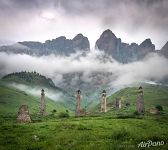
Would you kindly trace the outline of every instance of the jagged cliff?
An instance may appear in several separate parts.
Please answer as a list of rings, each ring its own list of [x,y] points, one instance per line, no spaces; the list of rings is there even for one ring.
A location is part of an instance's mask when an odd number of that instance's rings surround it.
[[[164,45],[162,49],[158,51],[155,50],[155,46],[152,42],[151,39],[147,39],[142,42],[141,44],[133,43],[130,44],[122,42],[122,40],[121,39],[116,37],[115,35],[111,30],[107,29],[101,34],[100,38],[96,41],[95,48],[96,48],[102,51],[109,56],[113,57],[113,58],[122,63],[127,63],[135,61],[141,60],[149,54],[152,53],[156,53],[160,55],[162,55],[168,58],[168,42]],[[50,40],[46,40],[44,43],[32,41],[29,41],[19,42],[13,45],[6,46],[2,46],[0,47],[0,51],[11,53],[25,53],[31,55],[38,55],[36,56],[48,55],[52,54],[59,55],[63,55],[68,56],[73,53],[77,51],[84,52],[89,52],[90,50],[90,44],[88,38],[81,34],[81,33],[76,35],[73,39],[68,39],[64,36],[61,36],[55,39]]]
[[[121,41],[121,39],[116,37],[114,33],[110,30],[109,29],[105,31],[104,31],[100,37],[96,42],[96,43],[95,47],[99,49],[100,50],[102,50],[109,55],[110,55],[115,59],[120,62],[125,63],[127,63],[133,61],[139,60],[143,58],[148,54],[152,52],[155,52],[155,45],[153,44],[152,43],[150,39],[147,39],[145,40],[139,45],[135,43],[131,43],[130,45]]]

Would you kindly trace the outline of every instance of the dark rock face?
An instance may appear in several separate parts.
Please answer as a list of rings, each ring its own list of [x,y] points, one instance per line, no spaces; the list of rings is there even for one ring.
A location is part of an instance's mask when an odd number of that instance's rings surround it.
[[[81,54],[84,54],[90,50],[90,44],[88,38],[84,36],[81,33],[77,35],[72,39],[68,39],[64,36],[61,36],[55,39],[45,41],[44,43],[31,41],[18,42],[17,44],[8,46],[1,46],[0,48],[0,52],[3,51],[3,52],[12,53],[23,53],[31,55],[37,55],[37,56],[53,54],[58,55],[62,55],[69,56],[69,55],[78,51],[85,52]],[[147,56],[150,53],[158,53],[156,54],[162,55],[168,58],[168,41],[165,45],[161,50],[157,51],[155,49],[155,45],[153,44],[152,43],[150,39],[145,40],[139,45],[135,43],[127,44],[129,43],[123,43],[121,39],[116,37],[114,33],[110,30],[109,29],[105,30],[97,41],[95,47],[102,51],[109,56],[113,57],[116,60],[122,63],[127,63],[140,60]]]
[[[31,52],[32,54],[41,55],[55,54],[64,55],[68,55],[77,51],[81,51],[81,50],[85,51],[89,51],[90,49],[90,44],[88,38],[82,35],[83,34],[78,34],[72,39],[66,39],[65,35],[52,40],[48,40],[44,42],[46,43],[34,42],[30,41],[20,42],[18,43],[25,46],[32,50]]]
[[[140,45],[141,48],[145,48],[152,51],[155,49],[155,45],[152,44],[151,39],[147,39],[143,41]]]
[[[63,55],[61,54],[69,54],[73,52],[74,52],[71,40],[67,39],[65,38],[67,37],[62,36],[60,37],[59,37],[55,39],[51,40],[47,40],[43,45],[44,46],[43,50],[46,52],[42,52],[48,54],[50,53],[59,54]]]
[[[162,47],[161,51],[168,51],[168,42]]]
[[[147,39],[144,41],[139,45],[135,43],[133,43],[130,45],[121,41],[121,39],[117,38],[114,34],[113,32],[108,29],[109,30],[104,31],[100,37],[97,41],[96,44],[96,48],[97,48],[104,51],[106,54],[110,55],[115,59],[120,62],[125,63],[127,63],[133,61],[139,60],[143,58],[148,54],[152,52],[155,52],[155,45],[153,45],[150,39]]]
[[[103,50],[106,52],[104,53],[111,54],[112,54],[116,52],[118,44],[118,40],[114,34],[109,29],[105,31],[104,31],[100,37],[96,42],[96,45],[98,49]]]
[[[42,43],[38,42],[30,41],[29,42],[25,41],[24,42],[20,42],[18,43],[28,47],[32,49],[38,49],[42,48]]]
[[[6,46],[1,46],[0,48],[0,52],[13,53],[20,53],[20,54],[24,53],[29,54],[30,52],[29,53],[30,49],[30,48],[27,47],[18,43],[15,44]]]
[[[90,50],[90,44],[88,38],[83,36],[82,34],[79,34],[75,36],[72,40],[73,45],[73,49],[80,50]]]
[[[138,54],[138,58],[140,59],[144,57],[149,53],[155,52],[155,45],[153,44],[152,43],[150,39],[146,39],[146,40],[142,42],[139,46]]]
[[[163,55],[168,58],[168,41],[162,48],[159,53],[162,55]]]

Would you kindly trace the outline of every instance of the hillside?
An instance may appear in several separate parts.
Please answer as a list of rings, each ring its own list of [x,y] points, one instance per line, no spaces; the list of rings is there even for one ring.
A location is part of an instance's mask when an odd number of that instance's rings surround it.
[[[75,98],[73,92],[69,86],[69,91],[62,90],[61,88],[55,86],[52,80],[35,72],[20,72],[18,73],[14,73],[4,76],[1,81],[1,82],[8,87],[4,88],[10,89],[21,90],[23,95],[24,95],[24,93],[31,95],[31,90],[36,90],[36,95],[33,96],[37,97],[39,93],[40,95],[40,88],[42,88],[46,89],[47,94],[49,98],[54,100],[58,102],[62,105],[72,110],[73,112],[75,109]],[[150,108],[153,108],[157,105],[162,105],[163,107],[168,106],[168,88],[167,86],[159,85],[155,85],[145,84],[143,85],[144,89],[144,93],[145,103],[146,110]],[[113,94],[107,98],[108,104],[108,109],[112,111],[114,109],[114,105],[116,98],[121,98],[123,107],[123,109],[127,111],[131,110],[131,112],[135,111],[136,109],[136,103],[137,91],[138,87],[134,86],[136,87],[129,87],[121,90]],[[99,96],[101,92],[100,89],[95,89],[97,90],[91,89],[93,90],[89,89],[90,94],[85,92],[88,90],[84,90],[82,94],[83,98],[81,102],[83,109],[84,107],[89,111],[94,112],[98,112],[100,107],[99,102]],[[29,88],[24,89],[24,87],[18,88],[20,85],[25,85]],[[6,85],[11,85],[12,82],[17,83],[14,87],[12,86],[8,86]],[[88,98],[92,99],[92,101],[89,101]],[[125,106],[129,104],[129,107]],[[102,85],[101,89],[104,86]],[[61,95],[62,96],[57,96],[57,95]]]
[[[155,108],[156,105],[160,105],[166,108],[164,109],[167,109],[168,105],[168,88],[167,86],[159,85],[155,85],[145,84],[143,85],[144,97],[145,107],[147,111],[150,108]],[[108,109],[112,111],[113,109],[114,111],[114,105],[116,98],[121,99],[123,108],[122,110],[135,112],[136,108],[136,103],[138,87],[136,86],[132,87],[129,87],[122,89],[115,93],[111,95],[107,98],[107,101]],[[98,111],[100,106],[100,105],[95,106],[97,107],[92,106],[94,107],[90,108],[91,111]],[[125,105],[129,105],[128,107]]]
[[[51,79],[44,76],[36,72],[27,72],[23,71],[25,72],[18,72],[9,74],[5,76],[0,80],[5,84],[13,87],[13,83],[14,85],[14,87],[20,90],[22,90],[26,92],[31,93],[31,92],[29,91],[36,90],[36,94],[38,89],[39,92],[43,87],[46,91],[47,89],[48,95],[49,97],[54,100],[57,100],[61,103],[66,107],[71,108],[69,109],[74,109],[75,105],[74,104],[74,97],[72,93],[68,91],[68,92],[56,86],[55,85],[53,81]],[[61,95],[61,100],[59,97],[56,99],[55,99],[56,95]]]
[[[5,115],[7,114],[16,115],[20,106],[23,105],[28,105],[30,113],[31,114],[36,114],[39,112],[40,98],[40,93],[39,96],[34,96],[27,93],[23,91],[19,90],[18,89],[7,86],[5,82],[1,81],[0,82],[0,115]],[[47,112],[50,114],[53,109],[55,109],[59,112],[64,111],[64,112],[68,109],[62,105],[62,104],[58,102],[54,102],[54,101],[48,98],[46,98],[47,103]]]
[[[18,72],[9,74],[3,77],[2,80],[4,80],[10,82],[14,82],[28,85],[35,86],[41,86],[48,87],[58,89],[60,88],[56,87],[52,80],[50,78],[46,78],[46,77],[38,73],[34,72],[29,72],[23,71],[25,72]]]

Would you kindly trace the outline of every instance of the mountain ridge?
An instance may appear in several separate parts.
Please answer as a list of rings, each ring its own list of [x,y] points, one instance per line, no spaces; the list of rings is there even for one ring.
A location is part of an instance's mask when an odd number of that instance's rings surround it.
[[[43,43],[39,42],[29,41],[17,42],[20,44],[28,47],[29,48],[34,50],[35,54],[40,55],[46,55],[51,53],[59,55],[67,55],[67,56],[71,54],[71,53],[75,53],[77,50],[82,51],[80,50],[89,51],[90,49],[90,44],[88,38],[84,36],[80,33],[81,34],[77,34],[73,39],[68,39],[64,36],[61,36],[55,39],[49,40],[47,40]]]
[[[36,85],[41,86],[50,87],[54,89],[60,90],[59,88],[55,86],[54,82],[51,80],[53,79],[47,78],[44,76],[34,71],[35,72],[29,72],[23,71],[21,72],[17,72],[8,74],[2,77],[2,80],[9,82],[15,82],[25,84],[29,84],[33,86]]]
[[[167,58],[168,58],[168,41],[160,50],[156,50],[155,47],[150,38],[145,39],[141,44],[133,43],[129,44],[124,42],[119,38],[117,38],[115,34],[109,29],[107,29],[101,34],[99,39],[97,40],[95,44],[95,48],[100,50],[101,51],[117,60],[119,62],[123,63],[127,63],[141,60],[149,54],[151,53],[155,53],[163,56]],[[36,56],[48,55],[52,54],[59,55],[68,56],[76,52],[76,51],[80,51],[85,53],[91,51],[89,39],[83,35],[84,34],[79,33],[72,39],[68,39],[64,36],[61,36],[51,40],[46,40],[44,43],[32,41],[28,41],[18,42],[17,44],[6,46],[0,46],[0,52],[15,53],[19,53],[23,54],[23,53],[31,55],[38,55]]]
[[[109,55],[110,55],[115,59],[120,62],[124,63],[128,63],[133,61],[137,61],[143,59],[146,55],[150,53],[156,53],[155,46],[151,41],[151,39],[146,39],[139,45],[135,43],[132,43],[130,44],[122,42],[122,40],[121,39],[116,37],[115,35],[111,30],[107,29],[102,33],[100,37],[96,42],[95,47],[103,51]]]

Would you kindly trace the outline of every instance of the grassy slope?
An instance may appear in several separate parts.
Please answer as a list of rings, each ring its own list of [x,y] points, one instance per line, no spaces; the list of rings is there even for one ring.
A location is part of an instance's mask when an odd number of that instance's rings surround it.
[[[48,79],[44,76],[37,74],[39,73],[27,72],[19,72],[21,73],[17,73],[6,75],[0,80],[6,83],[11,83],[22,84],[31,87],[40,87],[45,89],[46,88],[51,89],[49,90],[63,93],[63,97],[62,104],[69,109],[74,110],[75,108],[74,99],[75,99],[71,92],[64,91],[64,90],[54,85],[53,81],[50,79]],[[21,74],[22,76],[18,75]]]
[[[154,106],[158,104],[165,106],[168,106],[168,88],[167,86],[155,85],[146,85],[143,87],[144,95],[145,105],[149,107]],[[115,100],[115,98],[120,98],[123,100],[121,101],[126,101],[132,103],[132,104],[136,102],[138,87],[129,87],[117,92],[108,98],[109,102],[111,102]]]
[[[150,108],[155,108],[156,105],[161,105],[166,109],[168,109],[168,88],[167,86],[157,85],[153,85],[145,84],[144,86],[143,84],[144,97],[145,107],[147,111]],[[125,106],[126,103],[130,103],[130,107],[126,108],[128,109],[132,109],[130,110],[135,111],[136,109],[136,103],[138,87],[129,87],[124,89],[123,89],[115,93],[107,98],[108,108],[112,110],[113,110],[113,103],[115,102],[116,98],[121,98],[122,102],[123,105]],[[93,107],[92,106],[91,111],[98,111],[100,105],[95,106],[97,107]],[[123,109],[127,109],[124,107],[123,107]]]
[[[28,94],[23,91],[21,91],[17,89],[8,87],[4,82],[0,81],[0,114],[6,114],[8,113],[17,114],[19,106],[25,104],[29,106],[30,115],[31,114],[35,114],[39,112],[40,96],[38,97],[33,96]],[[52,110],[55,109],[59,112],[61,111],[65,111],[67,109],[62,105],[58,103],[60,102],[55,102],[49,99],[47,99],[47,112],[51,113]]]

